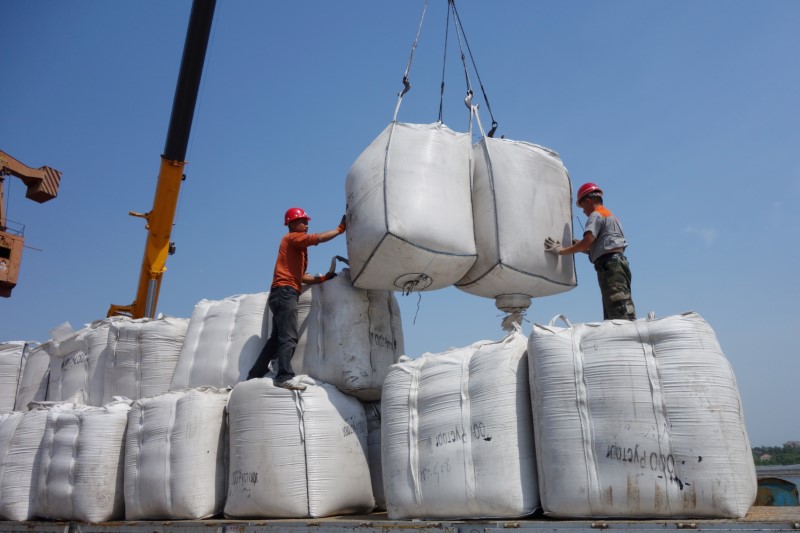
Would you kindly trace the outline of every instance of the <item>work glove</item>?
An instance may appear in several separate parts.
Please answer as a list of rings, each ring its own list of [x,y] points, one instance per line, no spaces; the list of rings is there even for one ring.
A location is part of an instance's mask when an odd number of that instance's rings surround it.
[[[340,234],[344,233],[346,229],[346,215],[343,215],[343,216],[339,225],[337,229],[339,233]]]
[[[336,277],[337,276],[336,272],[332,271],[328,271],[323,277],[322,275],[322,281],[327,281]]]
[[[560,241],[555,240],[549,237],[547,237],[544,242],[545,250],[546,253],[550,253],[554,255],[558,256],[561,249],[562,249]]]

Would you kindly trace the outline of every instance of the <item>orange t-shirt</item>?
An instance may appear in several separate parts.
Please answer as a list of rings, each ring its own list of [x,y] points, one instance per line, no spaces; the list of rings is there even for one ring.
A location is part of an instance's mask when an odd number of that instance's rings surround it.
[[[310,234],[299,232],[288,232],[282,239],[279,248],[278,256],[276,260],[273,278],[272,287],[289,286],[300,292],[302,277],[306,270],[307,264],[307,247],[319,244],[318,234]]]

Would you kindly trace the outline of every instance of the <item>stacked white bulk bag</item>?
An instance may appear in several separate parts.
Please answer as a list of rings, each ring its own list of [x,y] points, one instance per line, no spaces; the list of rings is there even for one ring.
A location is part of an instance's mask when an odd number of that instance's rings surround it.
[[[371,477],[373,493],[375,499],[376,511],[385,510],[386,508],[383,485],[381,454],[381,406],[380,402],[364,402],[364,406],[367,424],[367,436],[368,460]]]
[[[551,295],[570,290],[577,285],[573,256],[559,258],[545,252],[544,241],[549,235],[571,245],[572,238],[571,184],[567,171],[556,152],[534,144],[506,139],[497,139],[484,136],[473,148],[474,165],[472,198],[478,259],[469,271],[455,286],[471,294],[496,299],[497,307],[504,310],[519,306],[515,301],[521,296],[530,304],[530,298]]]
[[[12,412],[0,425],[0,517],[19,521],[31,519],[35,515],[37,496],[36,488],[39,476],[38,470],[41,457],[40,447],[45,429],[48,413],[46,408],[33,404],[31,410],[26,412]]]
[[[440,122],[429,124],[400,123],[395,120],[375,139],[355,161],[348,173],[345,184],[348,216],[347,246],[354,285],[358,288],[411,291],[432,290],[449,286],[461,279],[475,261],[476,253],[470,195],[471,140],[469,134],[455,132]]]
[[[754,465],[735,378],[710,326],[695,312],[659,319],[628,321],[617,320],[563,327],[535,325],[530,337],[529,354],[533,412],[542,503],[545,514],[566,517],[682,518],[686,517],[735,518],[744,517],[755,498],[757,489]]]
[[[169,390],[179,390],[207,386],[222,388],[233,386],[238,382],[244,380],[268,339],[271,315],[267,308],[268,292],[233,296],[217,301],[201,300],[194,308]]]
[[[112,323],[109,331],[103,390],[103,405],[116,396],[122,396],[133,400],[149,396],[161,394],[168,391],[190,320],[166,316],[158,319],[145,318]]]
[[[0,413],[13,411],[15,403],[18,385],[23,361],[29,350],[33,348],[33,344],[22,341],[10,341],[8,342],[0,343]]]
[[[517,328],[500,342],[482,341],[467,347],[436,354],[426,354],[415,360],[394,365],[385,381],[382,402],[382,448],[383,478],[387,511],[390,518],[457,518],[518,517],[534,513],[539,503],[526,355],[527,339]]]
[[[320,517],[370,511],[374,506],[367,456],[367,428],[364,409],[359,400],[336,390],[333,386],[305,378],[308,388],[301,392],[291,391],[274,386],[270,378],[260,378],[239,383],[232,391],[228,405],[230,444],[230,456],[227,499],[224,514],[229,517]]]
[[[50,353],[52,341],[48,341],[33,348],[26,354],[23,360],[20,380],[16,392],[15,411],[26,411],[30,402],[42,402],[46,400],[49,381],[50,363]]]
[[[353,287],[349,269],[343,269],[337,277],[324,283],[305,286],[299,298],[298,310],[299,340],[291,362],[294,371],[333,385],[341,391],[367,401],[379,400],[384,379],[390,365],[394,364],[404,352],[402,325],[399,307],[393,293],[389,291],[360,289]]]
[[[128,401],[115,401],[103,407],[94,407],[71,404],[64,404],[53,407],[48,414],[46,427],[42,440],[38,474],[36,515],[44,518],[90,522],[102,522],[124,518],[123,478],[124,440],[130,406]]]
[[[230,391],[226,389],[197,388],[140,399],[132,404],[128,422],[125,456],[125,516],[127,520],[150,519],[202,519],[221,513],[225,503],[227,475],[226,465],[227,431],[225,409]]]
[[[47,345],[51,359],[47,400],[56,402],[63,401],[73,397],[82,390],[89,405],[103,405],[103,386],[110,325],[126,319],[119,317],[96,321],[62,340],[54,340]]]

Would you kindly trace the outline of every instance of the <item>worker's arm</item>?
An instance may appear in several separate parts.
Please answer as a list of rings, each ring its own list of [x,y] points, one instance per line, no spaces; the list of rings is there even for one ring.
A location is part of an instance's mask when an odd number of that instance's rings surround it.
[[[318,242],[321,243],[329,241],[341,234],[346,230],[346,216],[347,215],[343,216],[339,225],[336,229],[320,233],[317,234],[318,238]]]
[[[571,246],[562,247],[558,241],[548,237],[545,241],[545,251],[557,255],[569,255],[582,252],[587,252],[595,240],[595,236],[589,231],[586,231],[582,240],[574,242]]]
[[[315,276],[308,274],[304,274],[301,280],[302,283],[307,285],[324,283],[323,282],[336,277],[336,273],[332,272],[329,272],[325,274],[319,274]]]
[[[595,236],[589,231],[585,232],[583,237],[580,241],[574,242],[571,246],[565,247],[560,250],[558,255],[565,255],[579,253],[588,251],[592,244],[595,240]]]

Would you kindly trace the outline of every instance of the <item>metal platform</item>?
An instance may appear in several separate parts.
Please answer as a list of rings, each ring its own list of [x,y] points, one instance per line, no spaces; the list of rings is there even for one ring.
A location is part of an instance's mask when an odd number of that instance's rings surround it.
[[[743,520],[559,520],[544,518],[517,520],[446,520],[442,521],[416,520],[389,520],[384,513],[314,519],[235,520],[222,519],[166,521],[124,521],[95,524],[39,521],[21,522],[0,522],[0,532],[73,533],[117,532],[122,533],[285,533],[357,532],[362,533],[426,533],[430,532],[463,533],[535,532],[540,533],[618,531],[630,532],[671,531],[675,530],[755,532],[760,531],[800,531],[800,507],[753,507]]]

